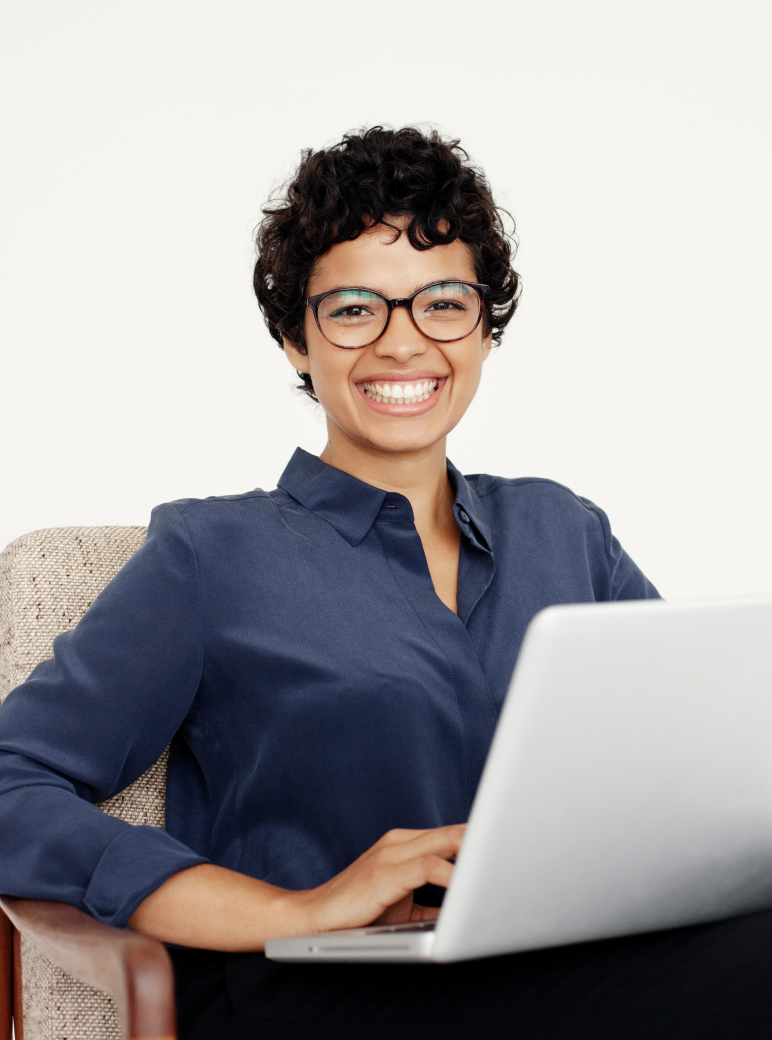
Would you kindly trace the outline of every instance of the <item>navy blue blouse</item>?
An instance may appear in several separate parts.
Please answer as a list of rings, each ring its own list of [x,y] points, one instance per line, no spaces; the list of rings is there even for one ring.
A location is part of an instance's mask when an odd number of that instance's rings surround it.
[[[613,538],[604,512],[551,480],[464,476],[448,464],[457,491],[453,513],[462,533],[456,616],[436,595],[407,498],[372,487],[298,449],[274,491],[174,502],[154,509],[146,542],[104,590],[74,630],[55,639],[53,658],[41,664],[0,708],[0,892],[69,902],[112,924],[124,925],[140,902],[171,874],[207,860],[287,888],[315,887],[340,871],[391,827],[433,827],[466,820],[526,626],[537,611],[549,604],[657,597],[657,592]],[[147,770],[171,741],[165,829],[133,826],[100,812],[93,804],[116,794]]]

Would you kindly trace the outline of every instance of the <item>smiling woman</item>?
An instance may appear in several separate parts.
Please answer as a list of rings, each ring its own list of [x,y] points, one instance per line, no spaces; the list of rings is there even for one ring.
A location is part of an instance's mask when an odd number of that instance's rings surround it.
[[[269,330],[326,415],[328,441],[319,459],[298,449],[273,491],[168,503],[154,509],[146,542],[53,653],[0,707],[0,833],[14,835],[14,844],[0,843],[0,892],[66,901],[113,925],[128,926],[174,945],[181,1037],[202,1040],[384,1037],[520,1037],[767,1036],[772,1014],[761,977],[772,953],[771,915],[646,937],[498,958],[483,965],[273,965],[262,954],[266,940],[378,923],[424,924],[438,915],[526,626],[540,609],[553,604],[657,597],[656,590],[621,548],[600,508],[551,480],[461,474],[446,457],[446,440],[474,398],[489,353],[514,313],[520,288],[509,241],[485,179],[455,142],[413,129],[371,129],[304,156],[295,178],[267,210],[258,234],[255,287]],[[146,772],[170,741],[165,828],[132,827],[94,807]]]

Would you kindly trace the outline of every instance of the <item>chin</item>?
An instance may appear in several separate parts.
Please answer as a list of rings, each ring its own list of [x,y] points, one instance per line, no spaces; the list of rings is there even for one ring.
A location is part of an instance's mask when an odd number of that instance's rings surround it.
[[[390,437],[367,437],[366,441],[372,448],[388,453],[417,452],[431,448],[446,436],[446,432],[441,432],[436,435],[428,436],[413,436],[405,435]]]

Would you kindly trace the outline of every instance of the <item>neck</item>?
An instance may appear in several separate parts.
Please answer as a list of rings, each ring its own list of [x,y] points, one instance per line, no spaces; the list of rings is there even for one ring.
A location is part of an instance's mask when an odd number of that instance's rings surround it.
[[[446,465],[446,438],[420,451],[402,452],[384,452],[364,444],[353,443],[331,436],[320,457],[322,461],[376,487],[403,495],[410,501],[418,530],[445,526],[452,517],[454,490],[448,477]]]

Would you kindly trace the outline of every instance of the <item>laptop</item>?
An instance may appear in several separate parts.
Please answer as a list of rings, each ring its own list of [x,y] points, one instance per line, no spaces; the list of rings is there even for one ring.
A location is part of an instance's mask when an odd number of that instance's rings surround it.
[[[437,921],[352,929],[267,941],[266,956],[284,961],[456,961],[701,923],[772,906],[772,599],[674,602],[648,601],[551,607],[539,613],[529,625],[471,812],[468,829]]]

